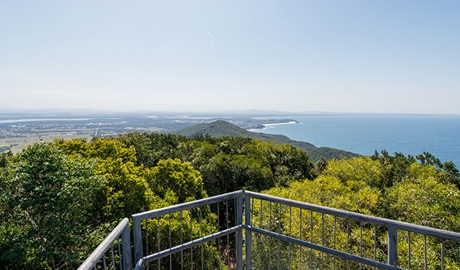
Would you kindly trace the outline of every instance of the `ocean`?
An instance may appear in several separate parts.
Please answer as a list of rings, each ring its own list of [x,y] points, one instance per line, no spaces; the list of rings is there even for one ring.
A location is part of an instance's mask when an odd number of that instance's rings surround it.
[[[282,116],[286,118],[297,120],[300,124],[290,124],[268,125],[263,129],[252,131],[259,132],[285,135],[294,140],[309,142],[318,147],[324,146],[331,147],[364,155],[373,155],[375,151],[387,150],[391,155],[396,152],[415,156],[424,152],[428,152],[439,158],[442,162],[451,161],[460,169],[460,116],[392,115],[321,115],[295,116]]]

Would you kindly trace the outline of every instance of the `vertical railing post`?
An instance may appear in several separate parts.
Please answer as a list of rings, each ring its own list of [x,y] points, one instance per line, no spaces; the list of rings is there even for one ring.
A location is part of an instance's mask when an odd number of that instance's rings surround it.
[[[136,265],[138,261],[143,258],[143,253],[142,234],[142,230],[140,222],[140,220],[135,217],[133,217],[133,229],[132,227],[133,232],[134,250],[135,263]]]
[[[395,266],[397,266],[398,262],[397,263],[398,258],[397,243],[397,230],[396,226],[389,226],[388,229],[388,264]]]
[[[236,248],[236,264],[237,270],[242,270],[243,268],[242,253],[242,229],[240,229],[236,231],[236,244],[235,242]],[[236,197],[237,201],[236,218],[236,226],[242,225],[242,218],[243,204],[243,193],[242,191],[238,197]]]
[[[126,270],[131,270],[132,268],[132,264],[131,245],[129,225],[128,223],[121,234],[122,242],[122,257],[123,269]]]
[[[252,231],[247,229],[246,230],[246,240],[245,244],[246,248],[246,270],[251,270],[252,268],[252,260],[251,262],[252,256]],[[244,197],[245,209],[245,225],[250,226],[251,226],[251,198],[249,194],[243,193]]]

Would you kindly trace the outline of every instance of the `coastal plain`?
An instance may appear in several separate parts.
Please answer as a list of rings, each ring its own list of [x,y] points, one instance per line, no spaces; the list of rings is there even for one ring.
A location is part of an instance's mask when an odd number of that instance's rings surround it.
[[[255,130],[262,129],[264,125],[278,123],[292,123],[296,121],[292,119],[259,119],[253,118],[249,115],[239,114],[225,114],[219,115],[197,114],[171,113],[96,113],[92,114],[70,113],[50,113],[0,113],[0,153],[12,150],[13,154],[18,152],[30,145],[37,142],[50,142],[56,139],[72,139],[79,138],[89,140],[94,137],[101,137],[116,136],[122,134],[133,132],[156,132],[167,133],[196,125],[224,119],[224,120],[236,125],[241,128]]]

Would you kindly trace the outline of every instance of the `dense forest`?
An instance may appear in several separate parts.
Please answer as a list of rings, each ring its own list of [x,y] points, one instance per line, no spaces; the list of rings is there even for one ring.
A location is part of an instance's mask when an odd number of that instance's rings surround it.
[[[331,159],[335,158],[338,159],[355,157],[359,156],[358,154],[346,151],[328,147],[317,147],[311,143],[293,140],[286,136],[277,134],[272,134],[249,131],[241,127],[226,121],[219,120],[211,122],[199,124],[181,129],[173,131],[174,134],[187,136],[188,137],[193,137],[203,135],[208,135],[212,137],[221,137],[225,136],[238,137],[245,137],[261,141],[270,142],[274,142],[278,144],[287,144],[292,145],[299,149],[303,150],[308,153],[308,154],[313,161],[317,161],[322,158]]]
[[[460,178],[458,170],[452,162],[441,162],[429,153],[424,153],[415,157],[396,153],[392,155],[385,151],[377,152],[372,157],[355,157],[347,159],[320,159],[314,162],[307,153],[287,144],[283,145],[241,137],[223,137],[217,138],[205,135],[198,135],[193,138],[169,134],[130,133],[111,138],[95,138],[90,141],[74,139],[35,144],[17,154],[3,153],[0,158],[0,266],[6,269],[74,269],[81,263],[120,220],[135,213],[241,189],[258,191],[316,204],[456,231],[460,231]],[[447,265],[454,268],[459,266],[454,252],[447,254]],[[212,247],[206,247],[207,253],[216,254]]]

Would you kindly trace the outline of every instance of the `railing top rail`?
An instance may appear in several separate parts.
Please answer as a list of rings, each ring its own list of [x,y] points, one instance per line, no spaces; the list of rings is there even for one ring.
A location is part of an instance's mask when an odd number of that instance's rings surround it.
[[[129,222],[128,218],[124,218],[101,243],[91,254],[84,262],[84,263],[79,266],[78,270],[93,269],[98,261],[102,258],[107,250],[111,248],[112,244],[116,239],[120,237],[124,230],[129,229]]]
[[[176,212],[191,209],[197,207],[203,206],[216,203],[223,201],[229,200],[243,195],[243,191],[239,190],[241,191],[236,191],[207,198],[185,203],[174,205],[159,209],[144,212],[135,214],[132,215],[133,220],[143,220],[157,217]]]
[[[341,217],[388,227],[394,227],[399,229],[422,234],[450,240],[460,241],[460,233],[438,229],[399,221],[366,215],[348,211],[331,208],[297,201],[254,192],[248,191],[244,191],[245,196],[261,199],[300,208]]]

